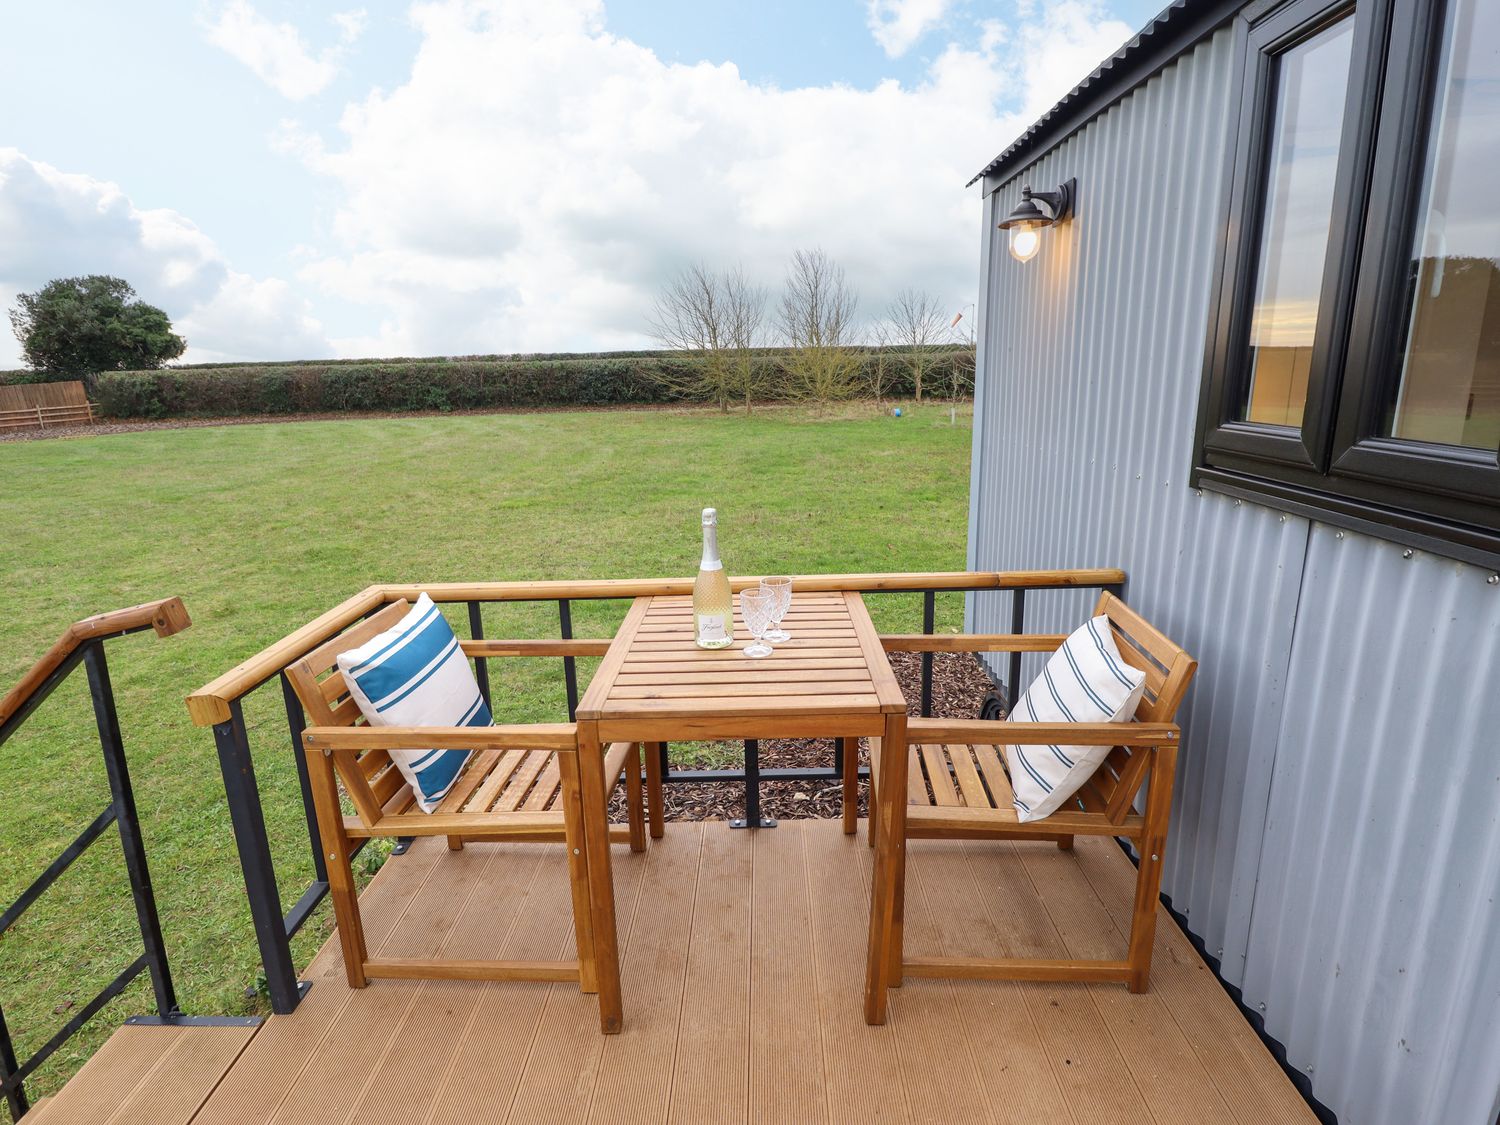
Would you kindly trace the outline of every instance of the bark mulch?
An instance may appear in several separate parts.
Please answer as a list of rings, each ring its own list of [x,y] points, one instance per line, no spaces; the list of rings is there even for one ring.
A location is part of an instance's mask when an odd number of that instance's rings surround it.
[[[995,685],[974,655],[938,653],[934,655],[932,699],[934,717],[978,718],[984,697]],[[779,819],[835,819],[842,816],[841,782],[833,780],[827,782],[762,781],[760,788],[762,816]],[[683,782],[664,785],[665,816],[667,820],[684,821],[732,819],[744,816],[744,785],[739,782]],[[833,741],[825,739],[762,740],[759,754],[760,768],[795,767],[832,767]],[[889,658],[913,716],[920,711],[920,655],[912,653],[892,653]],[[616,791],[611,802],[611,815],[622,820],[625,812],[623,791]],[[867,815],[868,784],[860,781],[859,815]],[[739,744],[724,744],[734,752],[730,769],[743,765]],[[868,746],[860,739],[860,763],[868,765]],[[668,749],[673,767],[690,768]]]

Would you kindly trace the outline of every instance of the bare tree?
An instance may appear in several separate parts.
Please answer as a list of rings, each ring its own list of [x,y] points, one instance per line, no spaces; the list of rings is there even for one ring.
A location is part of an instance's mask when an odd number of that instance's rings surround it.
[[[727,412],[731,385],[728,351],[728,330],[721,280],[702,263],[694,263],[681,271],[656,299],[649,332],[662,347],[698,353],[702,365],[680,374],[664,374],[657,378],[671,389],[692,397],[710,398]]]
[[[960,345],[960,350],[950,357],[950,423],[956,425],[956,406],[966,375],[972,387],[977,372],[976,360],[977,324],[974,318],[965,319],[965,311],[974,311],[977,307],[971,302],[954,315],[947,327],[948,334]]]
[[[685,395],[712,400],[726,413],[732,399],[743,398],[746,411],[750,411],[756,389],[753,349],[759,342],[766,301],[765,289],[749,284],[740,267],[718,274],[701,263],[695,263],[682,270],[657,297],[649,330],[653,338],[664,347],[698,353],[699,364],[683,373],[658,376],[660,382]]]
[[[943,340],[946,317],[937,298],[925,290],[906,288],[899,292],[888,310],[887,317],[892,327],[893,342],[905,346],[912,375],[915,399],[919,402],[923,399],[924,377],[933,362],[936,348]]]
[[[754,397],[762,388],[757,373],[754,350],[762,341],[767,294],[765,288],[748,283],[742,267],[738,265],[722,277],[723,304],[726,310],[728,347],[731,353],[732,380],[742,397],[746,414],[751,412]]]
[[[852,340],[857,299],[846,281],[844,271],[821,249],[795,251],[790,265],[778,312],[779,329],[783,340],[790,350],[785,362],[791,396],[824,403],[851,395],[861,362]]]
[[[891,346],[891,328],[888,322],[881,320],[870,326],[869,334],[873,341],[871,353],[871,361],[868,366],[870,391],[878,404],[883,403],[890,372],[891,355],[889,350]]]

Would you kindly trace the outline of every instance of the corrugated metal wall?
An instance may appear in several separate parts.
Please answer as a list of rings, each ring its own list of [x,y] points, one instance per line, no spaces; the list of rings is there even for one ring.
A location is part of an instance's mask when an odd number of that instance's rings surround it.
[[[1500,1106],[1500,593],[1484,571],[1263,508],[1187,488],[1230,125],[1231,43],[1227,29],[1192,50],[991,196],[985,206],[981,302],[985,312],[972,486],[970,565],[980,569],[1122,565],[1130,573],[1129,599],[1200,658],[1201,672],[1183,717],[1186,735],[1164,888],[1252,1007],[1262,1005],[1267,1029],[1310,1077],[1315,1095],[1349,1123],[1493,1123]],[[1072,175],[1080,181],[1076,219],[1046,234],[1033,262],[1014,263],[994,227],[1026,183],[1046,189]],[[1028,629],[1065,632],[1087,612],[1087,596],[1039,593],[1028,599]],[[1006,595],[973,596],[969,627],[985,632],[1009,629]]]

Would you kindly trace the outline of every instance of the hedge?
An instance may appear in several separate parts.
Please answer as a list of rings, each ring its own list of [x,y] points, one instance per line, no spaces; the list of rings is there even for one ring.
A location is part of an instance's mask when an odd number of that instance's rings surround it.
[[[668,388],[689,382],[700,360],[688,353],[660,352],[634,355],[511,359],[462,359],[213,365],[100,374],[95,396],[104,417],[154,419],[190,416],[229,416],[329,412],[405,412],[577,405],[599,406],[665,403],[693,397]],[[935,355],[924,384],[928,395],[943,399],[949,392],[949,372],[958,364],[963,396],[972,392],[972,363],[966,351],[948,351]],[[886,355],[885,395],[899,398],[913,393],[909,368],[898,355]],[[774,399],[780,353],[767,349],[756,357]],[[874,373],[875,355],[863,357],[867,381]]]

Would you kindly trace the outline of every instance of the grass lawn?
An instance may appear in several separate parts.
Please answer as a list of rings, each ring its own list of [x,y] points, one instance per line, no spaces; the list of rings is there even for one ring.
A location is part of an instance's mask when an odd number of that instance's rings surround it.
[[[187,693],[370,582],[684,576],[697,570],[700,507],[720,508],[722,552],[730,573],[946,570],[964,567],[970,436],[968,410],[950,427],[947,406],[908,408],[902,420],[859,404],[828,415],[783,408],[748,417],[700,412],[594,412],[388,419],[161,430],[80,439],[0,444],[4,497],[0,560],[12,601],[0,642],[0,691],[7,687],[78,617],[159,597],[182,595],[195,624],[176,638],[143,634],[112,643],[109,660],[179,1001],[190,1014],[236,1014],[263,1010],[253,993],[258,966],[210,731],[192,726],[182,701]],[[116,838],[108,832],[0,942],[0,1002],[23,1059],[138,953],[138,934]],[[108,797],[83,675],[79,670],[2,750],[0,904],[9,904],[103,807]],[[311,880],[311,865],[278,689],[272,683],[245,707],[282,891],[289,905]],[[564,715],[561,661],[501,661],[492,666],[498,718],[553,721]],[[125,1016],[150,1009],[143,977],[27,1084],[34,1099],[60,1085]],[[489,608],[484,625],[489,636],[556,636],[555,608]],[[921,628],[918,598],[872,598],[877,625],[902,632]],[[607,635],[624,611],[624,602],[576,605],[576,635]],[[297,963],[304,964],[332,926],[326,905],[296,940]],[[960,624],[962,596],[939,598],[939,628]]]

